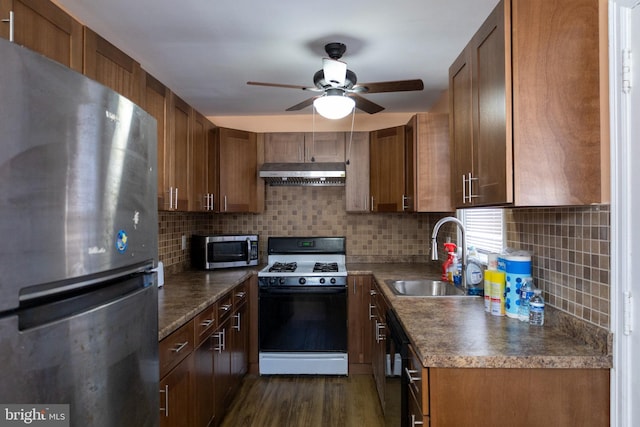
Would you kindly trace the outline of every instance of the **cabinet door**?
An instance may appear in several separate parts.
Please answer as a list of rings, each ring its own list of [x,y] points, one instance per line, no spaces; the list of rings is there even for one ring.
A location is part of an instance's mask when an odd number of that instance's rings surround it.
[[[189,211],[208,211],[213,210],[209,196],[213,191],[208,188],[209,180],[209,165],[208,161],[209,137],[209,131],[212,126],[206,117],[195,111],[193,117],[190,159],[191,166],[190,173],[190,181],[191,185],[189,199]]]
[[[370,210],[370,191],[369,193],[370,178],[369,134],[366,132],[354,132],[350,140],[346,140],[346,180],[345,185],[346,211],[351,212],[366,212]]]
[[[220,199],[219,208],[221,212],[254,212],[258,211],[257,200],[257,141],[255,133],[224,128],[218,128],[219,157],[219,173]]]
[[[85,26],[84,31],[84,74],[126,97],[140,106],[144,91],[143,82],[143,73],[139,64],[119,49],[90,29]]]
[[[231,360],[232,390],[236,390],[240,385],[242,379],[247,372],[248,368],[249,334],[249,327],[248,306],[246,303],[239,306],[233,315],[231,328],[231,339],[232,343],[231,356]]]
[[[213,364],[214,335],[209,335],[194,352],[194,382],[195,422],[194,426],[201,427],[206,427],[213,425],[214,411],[214,397]]]
[[[230,398],[231,380],[231,353],[228,342],[229,338],[231,322],[231,317],[227,315],[226,319],[222,320],[218,329],[215,334],[214,355],[214,410],[216,419],[221,418],[226,410],[227,404]]]
[[[473,176],[478,179],[471,182],[472,194],[477,196],[472,203],[480,205],[491,205],[509,203],[513,202],[513,168],[511,110],[511,54],[510,37],[506,37],[504,28],[511,29],[510,22],[505,23],[505,20],[510,20],[510,1],[503,1],[497,6],[471,40],[471,50],[473,69],[473,77],[474,133],[473,138],[475,150]]]
[[[193,358],[191,354],[164,377],[160,380],[160,427],[191,427],[193,424],[193,406],[192,393],[194,378]]]
[[[397,127],[374,131],[370,135],[370,190],[372,201],[372,212],[403,212],[404,183],[405,139],[404,140],[405,126]]]
[[[281,133],[266,133],[264,136],[264,159],[265,163],[281,163],[304,162],[305,154],[305,137],[304,133],[298,132],[283,132]]]
[[[348,350],[350,373],[360,373],[356,370],[361,367],[357,365],[371,365],[371,329],[369,315],[371,280],[370,276],[363,275],[361,276],[349,276],[348,281]]]
[[[190,184],[189,180],[190,160],[191,128],[192,124],[192,109],[187,103],[172,93],[171,99],[170,118],[171,129],[169,143],[173,146],[171,150],[173,157],[173,171],[169,172],[173,178],[171,187],[173,190],[173,196],[170,195],[170,200],[173,200],[174,206],[172,210],[184,211],[188,211]]]
[[[307,132],[304,137],[305,143],[305,162],[345,162],[345,136],[344,132]]]
[[[467,194],[468,193],[467,184],[468,174],[473,174],[473,117],[472,72],[470,49],[466,48],[449,68],[449,105],[450,113],[449,117],[451,165],[451,197],[455,207],[464,207],[469,205]]]
[[[164,199],[168,196],[169,186],[169,172],[173,167],[173,154],[170,150],[174,146],[168,143],[168,126],[169,90],[160,82],[151,75],[145,74],[145,80],[144,109],[157,120],[157,159],[158,163],[157,172],[158,209],[163,211],[165,204],[170,203]]]
[[[451,189],[449,129],[448,114],[442,114],[420,113],[415,116],[413,122],[415,123],[411,148],[413,152],[413,173],[407,177],[413,182],[413,192],[407,187],[406,193],[413,202],[414,210],[418,212],[450,212],[454,210],[451,200]]]
[[[58,7],[49,1],[37,0],[0,0],[0,19],[9,19],[10,11],[14,12],[14,42],[40,53],[77,71],[82,73],[83,61],[83,36],[82,25]],[[0,24],[0,36],[6,39],[10,38],[8,22]]]

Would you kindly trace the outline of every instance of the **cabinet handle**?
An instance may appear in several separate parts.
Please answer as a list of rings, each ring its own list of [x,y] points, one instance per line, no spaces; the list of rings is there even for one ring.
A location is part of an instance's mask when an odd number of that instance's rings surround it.
[[[220,307],[220,311],[221,310],[225,312],[229,311],[231,309],[232,305],[233,304],[224,304]]]
[[[169,192],[169,208],[170,210],[173,209],[173,187],[170,187]]]
[[[177,343],[177,347],[171,350],[174,351],[172,352],[178,353],[186,347],[189,343],[188,341],[181,343]]]
[[[244,299],[246,295],[246,292],[242,291],[240,291],[236,293],[235,296],[240,299]]]
[[[385,340],[387,338],[382,334],[380,334],[380,331],[384,329],[386,327],[383,323],[379,323],[376,319],[376,342],[378,342],[378,343]]]
[[[220,353],[225,350],[226,344],[226,340],[225,336],[226,332],[226,329],[223,329],[223,330],[214,334],[214,335],[218,340],[218,345],[213,349],[219,353]]]
[[[402,199],[402,210],[404,211],[409,209],[409,197],[403,194]]]
[[[376,309],[376,306],[371,304],[369,304],[369,319],[372,320],[377,318],[377,315],[373,313],[373,310]]]
[[[371,196],[370,198],[371,200],[371,204],[370,209],[373,213],[374,209],[374,196]]]
[[[168,385],[165,385],[164,390],[159,390],[160,393],[164,393],[164,398],[165,402],[164,403],[164,408],[161,407],[159,411],[164,412],[166,418],[167,417],[169,416],[169,390]]]
[[[241,329],[241,313],[238,313],[233,316],[237,321],[237,324],[236,324],[231,327],[239,332]]]
[[[415,414],[412,414],[411,417],[411,421],[412,427],[419,425],[423,425],[425,423],[422,421],[416,421],[416,417]]]
[[[227,209],[227,197],[225,194],[224,199],[224,210],[226,213]]]
[[[377,295],[377,291],[373,289],[371,290],[370,291],[370,295],[373,296]]]
[[[200,323],[200,326],[207,328],[208,327],[213,323],[213,320],[211,319],[207,319]]]
[[[9,18],[2,19],[1,21],[6,23],[7,21],[9,24],[9,40],[10,42],[14,42],[14,30],[15,24],[14,13],[13,11],[9,11]]]
[[[416,370],[411,370],[405,367],[405,373],[409,382],[409,383],[413,384],[414,382],[418,382],[422,380],[421,376],[414,377],[413,374],[417,374],[420,372]]]
[[[357,294],[356,285],[356,279],[354,276],[353,281],[353,294],[355,295]]]
[[[175,190],[175,196],[174,207],[177,211],[178,207],[178,187],[176,187]]]

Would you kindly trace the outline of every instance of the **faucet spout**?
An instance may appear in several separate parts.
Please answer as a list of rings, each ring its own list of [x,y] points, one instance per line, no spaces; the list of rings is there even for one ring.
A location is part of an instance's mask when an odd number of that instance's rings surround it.
[[[459,247],[461,247],[462,257],[461,263],[462,265],[462,284],[466,291],[466,269],[467,261],[466,250],[465,229],[463,223],[456,217],[449,216],[440,219],[434,226],[431,237],[431,260],[434,261],[438,260],[438,254],[437,235],[442,225],[449,222],[456,223],[461,233],[461,241]]]

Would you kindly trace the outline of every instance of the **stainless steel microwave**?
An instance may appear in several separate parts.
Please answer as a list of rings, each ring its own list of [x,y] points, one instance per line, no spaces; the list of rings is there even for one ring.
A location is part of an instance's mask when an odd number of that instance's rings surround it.
[[[193,268],[209,270],[236,267],[254,266],[258,264],[258,235],[211,235],[193,234],[191,240],[191,260]]]

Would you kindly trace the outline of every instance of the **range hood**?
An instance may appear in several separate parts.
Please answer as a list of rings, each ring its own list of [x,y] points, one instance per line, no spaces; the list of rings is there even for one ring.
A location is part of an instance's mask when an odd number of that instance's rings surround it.
[[[311,162],[309,163],[266,163],[262,165],[259,174],[269,185],[276,186],[344,186],[346,175],[345,163],[321,163]]]

